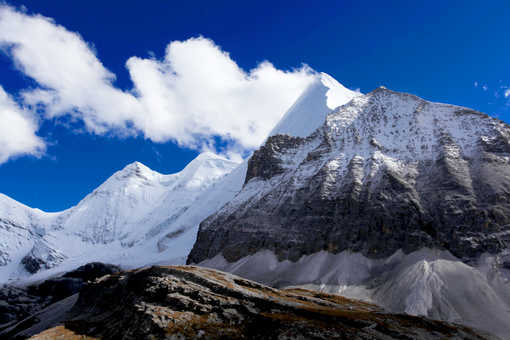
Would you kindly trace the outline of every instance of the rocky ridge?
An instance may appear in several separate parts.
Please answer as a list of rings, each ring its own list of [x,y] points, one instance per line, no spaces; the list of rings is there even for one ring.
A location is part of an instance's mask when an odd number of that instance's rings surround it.
[[[246,339],[268,338],[275,339],[301,339],[305,338],[322,339],[340,338],[359,339],[496,339],[486,333],[461,326],[404,315],[391,314],[376,306],[356,300],[343,298],[338,296],[298,289],[282,291],[228,274],[208,269],[189,266],[164,267],[155,266],[147,269],[123,272],[103,278],[84,287],[76,304],[66,316],[62,326],[53,328],[31,338],[35,340],[52,338],[69,339],[79,338],[94,339]]]

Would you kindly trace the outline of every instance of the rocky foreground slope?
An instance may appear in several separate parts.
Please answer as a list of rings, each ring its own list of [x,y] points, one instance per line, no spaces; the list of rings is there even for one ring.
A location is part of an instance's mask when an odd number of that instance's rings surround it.
[[[48,314],[42,312],[47,309],[54,309],[56,306],[64,304],[61,301],[79,293],[85,283],[92,281],[105,275],[112,274],[121,270],[121,268],[114,265],[98,263],[87,264],[67,273],[60,277],[56,277],[34,284],[22,287],[18,287],[9,285],[0,288],[0,339],[11,339],[15,338],[22,339],[26,338],[45,329],[45,325],[40,321],[49,321]],[[77,296],[68,301],[73,304],[76,300]],[[35,324],[39,324],[38,328],[32,328]]]
[[[277,290],[228,274],[204,268],[179,266],[175,267],[155,266],[147,269],[122,272],[101,279],[83,288],[77,303],[67,315],[62,325],[30,338],[34,340],[55,339],[209,339],[369,339],[496,339],[486,333],[461,326],[404,315],[391,314],[374,305],[333,295],[303,290]]]

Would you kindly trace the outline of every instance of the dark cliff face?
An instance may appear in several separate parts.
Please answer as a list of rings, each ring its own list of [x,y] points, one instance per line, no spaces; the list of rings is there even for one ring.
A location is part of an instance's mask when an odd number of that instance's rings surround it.
[[[400,249],[407,253],[427,247],[449,250],[452,254],[467,261],[475,260],[484,252],[496,253],[509,247],[510,236],[510,128],[507,124],[476,111],[454,106],[427,102],[412,95],[397,93],[381,88],[369,94],[356,98],[348,105],[341,107],[328,116],[326,123],[307,139],[279,135],[270,137],[265,145],[255,152],[249,163],[245,187],[233,200],[201,224],[196,243],[188,259],[188,263],[198,263],[221,252],[228,261],[234,261],[263,249],[273,250],[280,260],[288,259],[296,261],[303,255],[325,250],[335,253],[350,249],[371,258],[385,258]]]
[[[39,321],[38,313],[45,308],[58,302],[72,295],[80,292],[84,283],[95,280],[97,278],[120,271],[122,269],[116,265],[93,262],[80,267],[67,273],[61,277],[51,278],[40,283],[23,287],[6,286],[0,289],[0,340],[7,339],[23,339],[28,337],[33,334],[26,330]]]
[[[270,136],[265,144],[257,150],[254,153],[248,162],[248,167],[246,175],[245,184],[249,182],[253,178],[258,178],[266,180],[285,172],[282,166],[282,160],[278,157],[275,156],[275,154],[287,153],[297,149],[300,145],[304,143],[305,139],[298,137],[292,137],[288,135],[278,135],[276,136]]]
[[[167,267],[155,266],[147,269],[119,273],[85,286],[76,304],[66,317],[64,325],[44,332],[32,338],[33,340],[50,338],[69,339],[81,338],[92,339],[330,339],[336,338],[349,339],[494,339],[490,335],[466,327],[404,315],[391,314],[374,305],[333,295],[308,291],[300,289],[279,291],[229,274],[198,267]]]

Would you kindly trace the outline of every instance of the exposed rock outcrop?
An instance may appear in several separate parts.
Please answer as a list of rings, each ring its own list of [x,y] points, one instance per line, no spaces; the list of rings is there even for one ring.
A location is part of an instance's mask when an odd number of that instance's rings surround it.
[[[31,338],[41,340],[50,337],[62,339],[73,339],[78,336],[89,339],[256,339],[260,338],[281,339],[443,339],[494,339],[489,334],[461,326],[404,315],[390,314],[374,305],[333,295],[301,290],[280,291],[228,274],[209,269],[193,267],[169,267],[155,266],[147,269],[123,272],[104,278],[84,287],[76,304],[67,316],[63,326],[52,329]]]
[[[35,243],[31,250],[21,261],[21,263],[24,267],[30,274],[34,274],[41,270],[46,269],[50,269],[55,267],[61,264],[67,257],[63,254],[59,252],[52,248],[50,244],[42,239],[38,239]]]

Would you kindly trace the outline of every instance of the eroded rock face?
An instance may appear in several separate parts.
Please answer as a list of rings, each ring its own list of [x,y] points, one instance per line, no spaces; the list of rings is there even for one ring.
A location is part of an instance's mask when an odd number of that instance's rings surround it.
[[[264,146],[255,152],[249,164],[245,186],[237,196],[216,213],[201,223],[197,241],[188,259],[188,263],[197,263],[221,253],[230,263],[264,249],[272,250],[280,260],[297,261],[302,255],[313,254],[323,250],[336,253],[346,250],[358,252],[369,258],[386,258],[401,248],[406,254],[426,247],[446,250],[467,262],[478,259],[483,252],[497,253],[510,246],[510,127],[499,120],[469,109],[424,101],[415,96],[379,88],[371,93],[355,98],[329,115],[324,125],[306,139],[277,135],[270,138]]]
[[[490,335],[464,327],[410,316],[390,314],[374,305],[333,295],[302,290],[279,291],[229,274],[203,268],[181,266],[177,267],[155,266],[147,269],[123,272],[104,278],[84,287],[76,304],[67,317],[63,327],[52,329],[31,339],[44,339],[49,334],[55,338],[70,339],[78,335],[98,339],[255,339],[260,338],[283,339],[330,339],[334,338],[361,339],[492,339]]]
[[[48,243],[41,239],[38,239],[31,250],[21,261],[21,263],[30,274],[34,274],[41,270],[46,269],[50,269],[54,267],[58,266],[68,257],[63,254],[57,251],[51,247]]]

